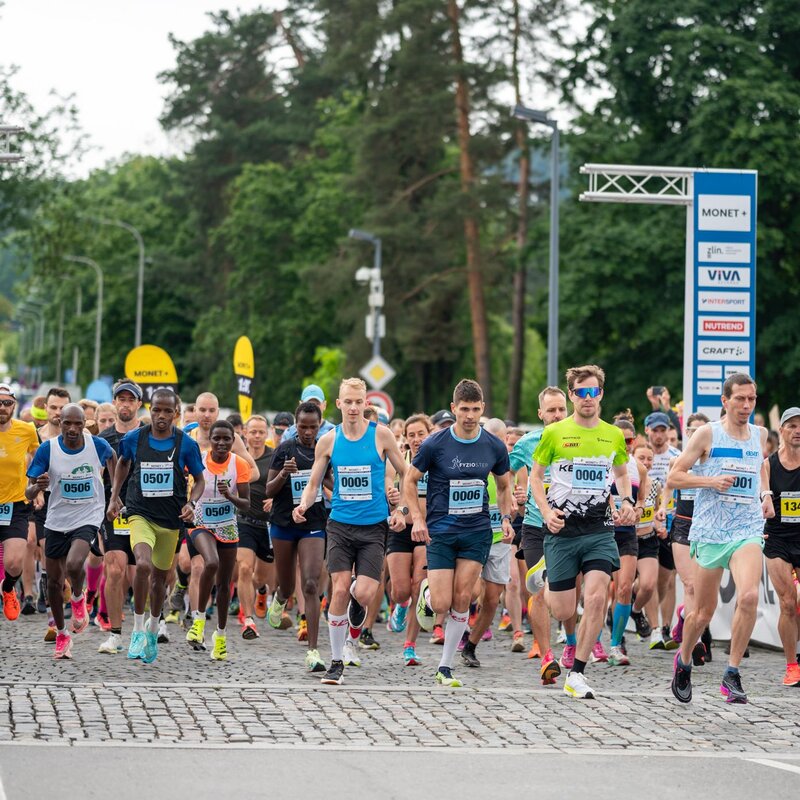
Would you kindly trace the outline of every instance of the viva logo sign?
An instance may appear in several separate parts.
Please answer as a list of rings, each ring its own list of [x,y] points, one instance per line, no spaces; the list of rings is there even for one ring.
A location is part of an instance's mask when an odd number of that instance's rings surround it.
[[[704,287],[734,287],[749,288],[751,280],[751,273],[749,268],[702,267],[700,267],[698,277],[699,286]]]

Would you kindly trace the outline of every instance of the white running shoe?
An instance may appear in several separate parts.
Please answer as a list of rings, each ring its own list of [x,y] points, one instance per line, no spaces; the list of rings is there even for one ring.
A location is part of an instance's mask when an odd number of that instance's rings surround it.
[[[158,634],[157,639],[158,643],[168,643],[170,639],[165,619],[160,619],[158,629]]]
[[[110,633],[107,639],[103,642],[101,644],[98,649],[98,653],[115,654],[122,652],[123,648],[121,635],[113,633]]]
[[[354,644],[349,639],[345,643],[343,650],[343,662],[346,667],[361,667],[361,662]]]
[[[629,658],[623,651],[620,645],[615,646],[611,645],[608,657],[608,663],[612,666],[626,666],[630,664]]]
[[[571,672],[567,676],[564,685],[564,693],[578,699],[594,699],[595,696],[593,691],[587,684],[583,673]]]

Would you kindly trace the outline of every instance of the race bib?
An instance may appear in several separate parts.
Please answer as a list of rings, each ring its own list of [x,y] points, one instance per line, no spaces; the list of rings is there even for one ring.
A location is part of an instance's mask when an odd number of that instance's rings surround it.
[[[235,507],[231,501],[223,498],[217,499],[206,500],[202,502],[201,520],[202,524],[210,526],[216,526],[233,522],[235,513]]]
[[[303,493],[309,481],[311,469],[299,471],[290,475],[290,483],[293,505],[299,505]],[[320,484],[314,503],[322,501],[322,488]]]
[[[608,471],[608,466],[606,461],[598,459],[586,458],[576,458],[573,460],[572,489],[573,493],[586,496],[601,497],[605,494]]]
[[[126,536],[130,536],[130,525],[128,519],[120,516],[120,517],[114,519],[113,524],[113,531],[115,535]]]
[[[372,480],[371,469],[369,465],[363,466],[343,466],[338,468],[339,498],[344,501],[352,502],[361,501],[372,501]]]
[[[652,526],[654,521],[655,511],[654,506],[645,506],[642,515],[636,526],[638,528],[644,528]]]
[[[502,516],[497,505],[490,505],[489,510],[491,528],[493,533],[502,532]]]
[[[800,523],[800,492],[782,492],[780,499],[780,509],[781,521],[790,524],[795,524]]]
[[[428,475],[427,471],[419,481],[417,485],[418,489],[418,497],[427,497],[428,479]]]
[[[697,488],[691,488],[689,489],[680,489],[680,497],[681,501],[695,501],[696,497]]]
[[[721,475],[734,475],[733,485],[725,492],[720,492],[720,499],[725,502],[748,504],[755,502],[758,498],[759,480],[759,467],[734,462],[722,467]]]
[[[62,496],[67,503],[75,504],[80,503],[85,503],[91,500],[94,494],[93,487],[93,481],[91,477],[70,475],[63,475],[60,480],[60,487]]]
[[[0,526],[10,526],[13,513],[13,503],[4,503],[0,505]]]
[[[485,492],[485,485],[482,479],[459,479],[449,481],[449,503],[448,514],[457,516],[477,514],[482,512]]]
[[[140,486],[143,497],[165,497],[173,495],[174,475],[172,462],[142,462],[140,469]]]

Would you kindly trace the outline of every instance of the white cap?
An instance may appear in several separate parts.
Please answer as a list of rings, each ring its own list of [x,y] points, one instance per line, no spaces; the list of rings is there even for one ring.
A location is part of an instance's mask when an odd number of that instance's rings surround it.
[[[780,424],[781,428],[789,419],[796,417],[800,417],[800,407],[790,407],[784,411],[780,419]],[[0,387],[0,391],[3,389]]]
[[[9,395],[16,400],[16,396],[14,390],[9,383],[0,383],[0,395]]]

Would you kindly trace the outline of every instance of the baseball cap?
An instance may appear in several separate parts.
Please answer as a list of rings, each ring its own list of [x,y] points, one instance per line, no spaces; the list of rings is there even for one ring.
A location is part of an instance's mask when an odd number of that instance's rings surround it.
[[[434,413],[431,419],[434,425],[440,425],[445,424],[450,425],[455,423],[456,419],[454,415],[451,411],[442,409]]]
[[[381,424],[388,425],[390,421],[389,416],[385,409],[379,407],[377,410],[379,421]]]
[[[325,395],[322,389],[318,385],[312,384],[304,388],[301,395],[301,401],[304,402],[310,400],[315,399],[321,402],[325,402]]]
[[[653,412],[645,418],[645,427],[652,428],[659,426],[663,426],[669,428],[671,424],[671,421],[667,414],[660,412]]]
[[[800,407],[790,407],[783,412],[780,419],[780,428],[789,420],[795,417],[800,416]],[[2,390],[2,386],[0,386],[0,393]]]
[[[113,395],[114,399],[119,394],[124,391],[131,393],[137,400],[142,400],[142,393],[141,389],[137,384],[130,382],[123,382],[115,388]]]
[[[15,399],[16,399],[15,393],[11,386],[7,383],[0,383],[0,394],[8,395]]]
[[[289,412],[282,411],[284,412],[279,412],[274,416],[272,424],[273,426],[283,426],[288,427],[292,426],[295,422],[293,415]]]

